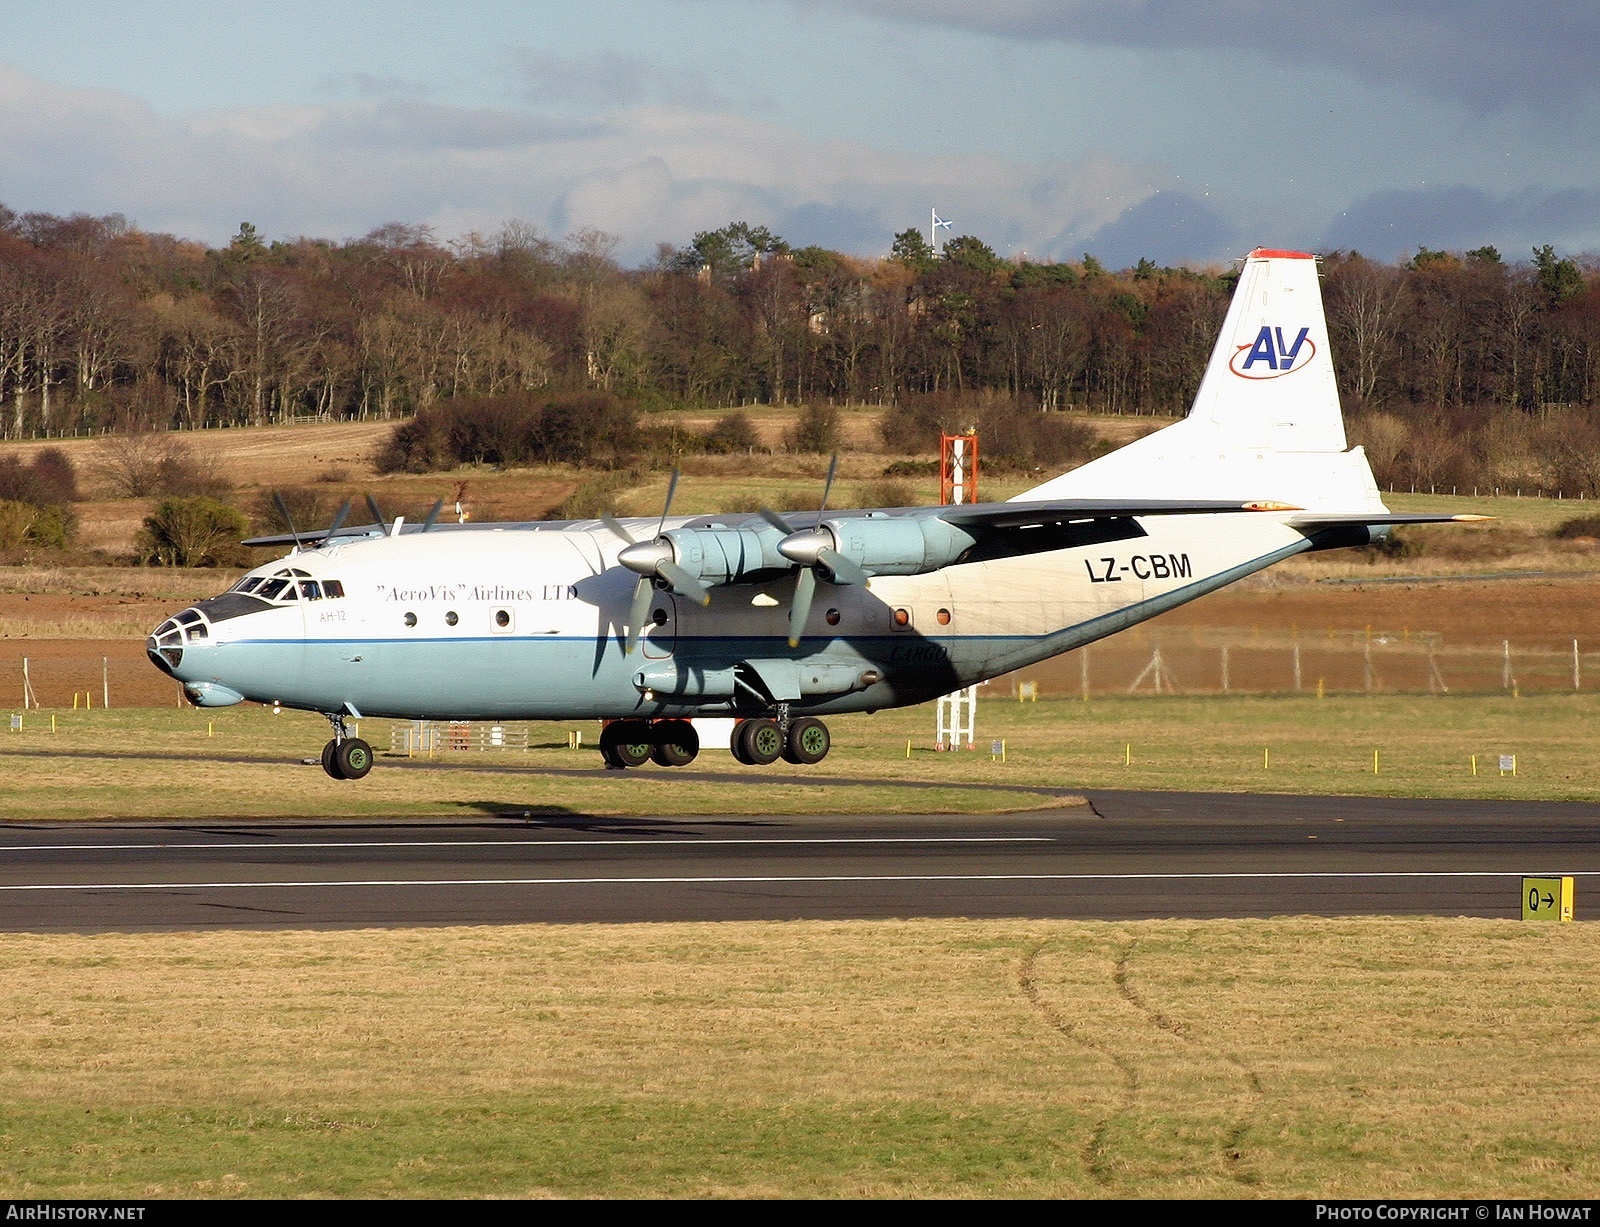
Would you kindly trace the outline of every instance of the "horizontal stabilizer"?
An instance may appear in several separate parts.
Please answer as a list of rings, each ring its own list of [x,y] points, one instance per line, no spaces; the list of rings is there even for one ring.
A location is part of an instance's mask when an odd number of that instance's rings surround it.
[[[1320,528],[1359,525],[1376,527],[1412,524],[1460,523],[1477,523],[1491,521],[1496,517],[1477,514],[1344,513],[1322,513],[1308,512],[1288,517],[1284,522],[1289,526],[1302,531]]]

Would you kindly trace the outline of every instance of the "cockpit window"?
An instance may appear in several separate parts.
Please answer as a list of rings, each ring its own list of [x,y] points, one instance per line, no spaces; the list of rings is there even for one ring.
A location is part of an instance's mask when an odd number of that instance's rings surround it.
[[[266,581],[261,587],[257,595],[268,600],[275,599],[288,583],[285,579],[272,578]]]
[[[301,580],[299,586],[301,595],[305,600],[312,601],[322,599],[322,590],[318,582],[314,580]]]
[[[243,593],[247,593],[251,592],[263,582],[263,577],[257,576],[251,576],[243,579],[236,584],[233,590]]]
[[[326,580],[322,583],[324,596],[328,598],[341,598],[345,595],[342,582],[335,580]]]

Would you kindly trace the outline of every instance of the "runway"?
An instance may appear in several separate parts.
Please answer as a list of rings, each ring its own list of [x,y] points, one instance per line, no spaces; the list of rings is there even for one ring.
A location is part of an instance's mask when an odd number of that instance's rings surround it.
[[[1577,875],[1578,919],[1600,877],[1600,806],[1592,804],[1429,801],[1400,799],[1093,792],[1090,805],[997,816],[548,817],[463,822],[6,824],[0,827],[0,932],[400,926],[406,925],[923,917],[1136,918],[1300,915],[1425,914],[1516,917],[1522,875]]]

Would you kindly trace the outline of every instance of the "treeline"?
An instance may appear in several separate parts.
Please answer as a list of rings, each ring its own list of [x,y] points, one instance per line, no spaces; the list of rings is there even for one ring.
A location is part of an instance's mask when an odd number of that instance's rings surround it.
[[[521,224],[443,244],[425,227],[391,224],[353,241],[264,242],[248,223],[220,249],[136,228],[119,217],[19,215],[0,205],[0,430],[9,435],[264,423],[308,416],[406,419],[467,397],[480,403],[654,407],[840,403],[902,405],[930,398],[1123,413],[1182,413],[1191,402],[1237,275],[1154,266],[1107,271],[1090,258],[1057,264],[1003,259],[976,237],[955,237],[936,253],[915,229],[897,235],[887,259],[859,259],[817,247],[793,248],[764,228],[740,223],[700,234],[639,269],[615,260],[616,239],[592,230],[554,241]],[[1330,329],[1353,432],[1368,440],[1386,480],[1466,484],[1505,457],[1542,484],[1561,485],[1577,462],[1559,444],[1577,438],[1591,454],[1600,386],[1600,271],[1543,249],[1518,262],[1487,248],[1461,254],[1424,250],[1398,266],[1335,252],[1322,262]],[[558,420],[520,423],[528,457],[537,457]]]

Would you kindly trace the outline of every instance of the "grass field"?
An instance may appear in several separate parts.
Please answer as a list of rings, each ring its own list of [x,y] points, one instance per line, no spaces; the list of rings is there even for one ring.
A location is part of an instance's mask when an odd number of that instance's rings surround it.
[[[1590,989],[1600,975],[1600,929],[1474,920],[1285,920],[1243,922],[897,922],[472,928],[369,932],[0,937],[0,1006],[8,1052],[0,1071],[0,1197],[599,1197],[1592,1197],[1600,1171],[1600,1011]]]
[[[690,768],[605,772],[596,749],[597,723],[532,724],[529,751],[455,752],[411,759],[388,752],[390,721],[367,721],[360,732],[378,749],[378,767],[359,783],[332,781],[313,762],[330,732],[321,717],[255,707],[31,712],[20,731],[0,731],[0,816],[11,820],[137,818],[451,816],[532,812],[708,814],[779,810],[790,812],[989,812],[1060,803],[1031,789],[1119,788],[1537,799],[1600,799],[1592,729],[1600,714],[1600,694],[1527,696],[1133,697],[1017,703],[1002,697],[980,700],[976,750],[936,753],[932,707],[833,719],[834,751],[820,767],[741,768],[725,750],[707,748]],[[1500,755],[1516,756],[1516,775],[1499,772]],[[586,749],[567,749],[567,734],[583,732]]]

